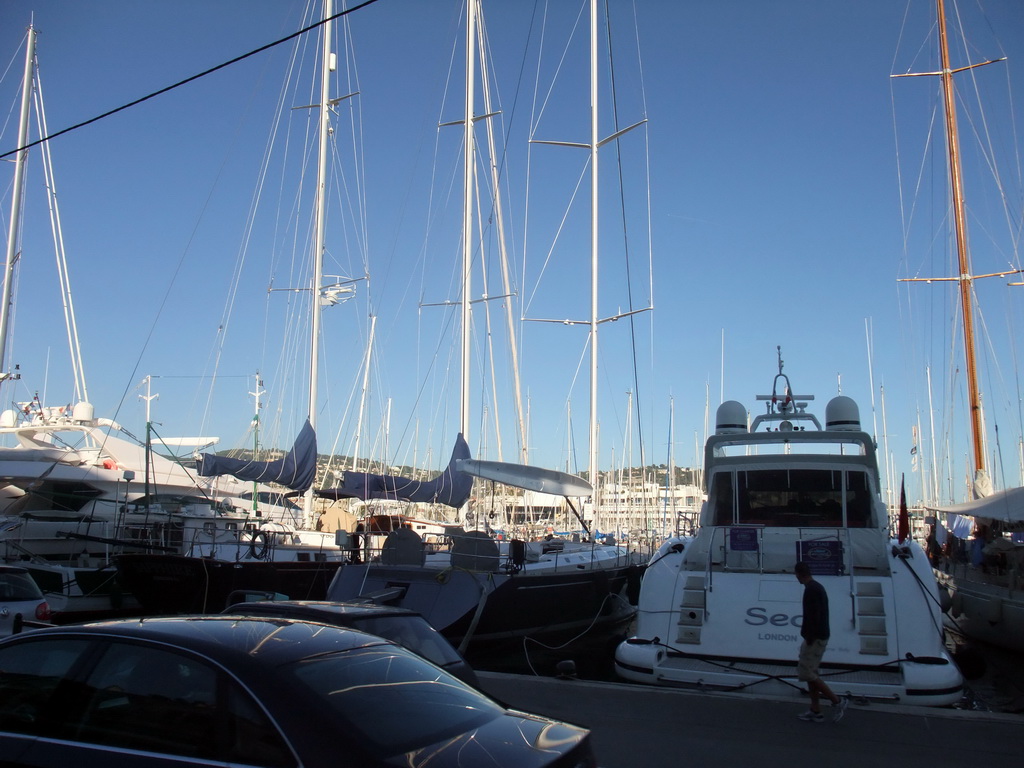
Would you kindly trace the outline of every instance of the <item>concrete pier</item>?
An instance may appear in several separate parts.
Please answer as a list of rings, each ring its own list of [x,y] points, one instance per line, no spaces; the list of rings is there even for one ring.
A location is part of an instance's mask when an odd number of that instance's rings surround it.
[[[706,766],[754,766],[758,768],[797,768],[822,764],[831,768],[885,766],[916,768],[1016,764],[1021,757],[1024,719],[1021,715],[853,702],[841,722],[807,723],[795,717],[807,708],[805,700],[772,698],[749,694],[708,693],[634,685],[479,672],[483,690],[507,705],[560,719],[591,729],[599,765],[603,768],[695,768]],[[826,701],[823,713],[831,715]]]

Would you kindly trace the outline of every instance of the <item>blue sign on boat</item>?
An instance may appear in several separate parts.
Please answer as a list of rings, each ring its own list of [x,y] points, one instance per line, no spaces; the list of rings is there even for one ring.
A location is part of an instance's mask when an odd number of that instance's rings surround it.
[[[801,540],[796,542],[797,546],[797,559],[806,562],[813,575],[840,575],[844,572],[843,553],[843,547],[841,542],[837,540]]]
[[[758,529],[747,527],[731,527],[729,530],[730,540],[729,544],[732,551],[741,551],[754,552],[758,551]]]

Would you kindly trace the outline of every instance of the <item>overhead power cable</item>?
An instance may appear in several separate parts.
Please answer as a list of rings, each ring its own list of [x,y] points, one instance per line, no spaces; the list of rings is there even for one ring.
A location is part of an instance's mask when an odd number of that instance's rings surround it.
[[[321,20],[296,32],[185,79],[97,116],[54,133],[0,155],[1,159],[51,140],[62,135],[84,127],[199,79],[288,41],[317,28],[328,22],[369,6],[379,0],[366,0],[360,4]]]

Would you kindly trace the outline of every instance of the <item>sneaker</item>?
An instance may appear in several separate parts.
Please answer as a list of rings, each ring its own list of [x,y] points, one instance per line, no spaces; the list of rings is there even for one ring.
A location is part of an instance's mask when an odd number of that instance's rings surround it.
[[[844,716],[849,704],[849,696],[840,696],[838,703],[833,707],[832,722],[839,722]]]
[[[823,714],[819,712],[815,712],[811,710],[808,710],[798,715],[798,719],[810,722],[823,722],[825,718]]]

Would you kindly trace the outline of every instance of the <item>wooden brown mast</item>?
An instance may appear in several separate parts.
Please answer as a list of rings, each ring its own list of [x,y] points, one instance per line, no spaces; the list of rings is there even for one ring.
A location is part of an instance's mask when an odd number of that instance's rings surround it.
[[[959,269],[959,289],[963,320],[964,344],[974,455],[975,474],[985,471],[985,456],[980,395],[977,377],[973,320],[973,307],[974,301],[971,268],[966,229],[966,218],[964,202],[962,170],[960,161],[953,78],[949,58],[949,51],[943,0],[937,0],[941,62],[941,71],[945,108],[945,118],[953,210]]]
[[[909,278],[903,281],[947,281],[954,280],[958,282],[963,321],[964,343],[975,473],[975,482],[985,475],[986,465],[980,390],[978,380],[975,349],[973,281],[978,278],[999,276],[1020,273],[1016,270],[982,275],[972,275],[968,245],[963,181],[956,117],[955,95],[953,74],[999,61],[1005,61],[1005,57],[955,69],[951,68],[944,4],[944,0],[937,0],[937,9],[941,64],[940,72],[918,73],[893,76],[940,76],[943,88],[945,120],[951,193],[958,259],[959,275],[953,278]]]

